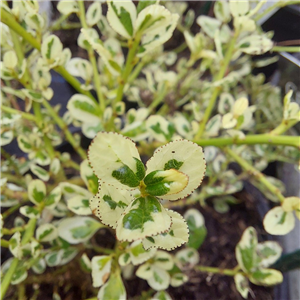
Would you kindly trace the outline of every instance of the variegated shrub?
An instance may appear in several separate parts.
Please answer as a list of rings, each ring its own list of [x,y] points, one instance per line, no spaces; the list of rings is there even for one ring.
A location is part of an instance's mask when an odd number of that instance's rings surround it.
[[[274,160],[299,164],[299,138],[294,127],[300,120],[299,93],[292,83],[286,83],[285,97],[279,88],[266,83],[263,74],[253,75],[252,71],[278,61],[278,55],[270,58],[251,57],[273,51],[299,51],[299,47],[280,47],[272,41],[273,33],[263,31],[258,21],[271,9],[265,9],[265,1],[229,0],[210,2],[214,16],[197,15],[188,2],[168,1],[134,1],[130,0],[88,1],[61,0],[56,5],[61,17],[52,22],[40,8],[47,2],[15,0],[1,2],[1,154],[1,245],[10,256],[2,265],[0,299],[40,298],[40,283],[61,279],[53,292],[53,299],[63,299],[58,286],[69,287],[64,281],[80,274],[91,279],[89,290],[77,296],[83,298],[116,300],[128,298],[129,279],[145,280],[149,289],[134,297],[141,299],[172,299],[172,289],[188,282],[194,271],[232,276],[238,292],[246,299],[251,291],[251,285],[278,285],[284,277],[273,265],[281,255],[282,247],[275,241],[258,241],[256,230],[260,224],[245,229],[235,249],[236,267],[229,269],[200,265],[201,246],[210,232],[196,203],[205,210],[208,203],[217,213],[230,215],[230,207],[244,200],[237,196],[247,179],[262,192],[272,203],[262,222],[265,232],[274,235],[285,235],[293,230],[300,215],[300,198],[289,194],[279,179],[260,173]],[[60,40],[56,30],[68,30],[79,29],[72,39],[77,43],[81,57],[76,57]],[[77,91],[68,99],[52,85],[55,72],[61,75]],[[61,152],[59,146],[66,141],[73,147],[71,152]],[[273,9],[300,1],[274,1]],[[237,175],[230,166],[233,161],[243,169]],[[8,152],[17,145],[22,154]],[[82,137],[87,138],[90,144],[83,147]],[[59,105],[52,104],[54,96],[58,97]],[[63,114],[60,110],[64,103],[67,109]],[[10,284],[18,287],[9,289]]]

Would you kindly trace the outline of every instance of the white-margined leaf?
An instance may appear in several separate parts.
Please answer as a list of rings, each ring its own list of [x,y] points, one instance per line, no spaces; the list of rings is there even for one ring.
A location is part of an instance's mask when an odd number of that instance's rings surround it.
[[[184,217],[188,225],[189,231],[189,239],[187,245],[188,246],[197,249],[201,246],[207,234],[207,230],[205,226],[205,221],[203,215],[196,209],[189,209],[184,215]]]
[[[61,250],[57,250],[55,251],[51,251],[45,255],[45,260],[47,265],[50,267],[58,266],[60,264],[62,257],[63,254]]]
[[[70,74],[74,76],[83,78],[86,81],[91,81],[93,76],[93,71],[91,63],[88,60],[77,57],[75,58],[73,58],[67,63],[66,68]]]
[[[257,240],[257,235],[256,230],[252,227],[248,227],[244,232],[241,239],[237,245],[235,251],[237,260],[239,265],[243,271],[247,273],[251,272],[257,268],[258,261],[257,257],[256,248],[258,243]]]
[[[79,215],[88,215],[92,214],[92,212],[89,206],[89,198],[87,198],[81,195],[77,195],[77,196],[71,198],[67,201],[67,205],[69,209],[70,210],[76,214]]]
[[[155,255],[156,251],[156,249],[145,250],[144,248],[141,240],[140,240],[132,243],[127,250],[129,255],[130,255],[130,261],[131,261],[133,265],[139,265],[143,263]]]
[[[133,2],[131,0],[127,1],[108,1],[108,6],[107,19],[111,27],[118,33],[122,36],[128,39],[132,38],[134,34],[134,26],[136,19],[136,8]]]
[[[188,276],[182,273],[174,273],[176,274],[172,274],[170,282],[170,285],[174,287],[178,287],[182,285],[186,282],[188,281]]]
[[[93,287],[99,287],[103,285],[107,280],[108,279],[110,274],[112,261],[112,257],[110,256],[94,256],[92,259],[91,263],[92,273]]]
[[[45,201],[45,207],[52,210],[56,207],[61,198],[62,193],[61,188],[59,185],[52,190],[46,198]]]
[[[217,19],[224,23],[228,23],[231,19],[230,11],[229,6],[227,1],[216,1],[214,5],[214,13]]]
[[[27,278],[28,274],[26,269],[25,266],[18,266],[11,279],[11,283],[12,285],[16,285],[22,282]]]
[[[22,89],[22,93],[28,98],[33,101],[40,103],[43,101],[43,96],[41,92],[29,89]]]
[[[44,200],[45,200],[46,194],[46,186],[43,181],[42,181],[38,179],[37,180],[33,180],[29,183],[28,188],[28,197],[30,201],[34,204],[38,205],[39,204]]]
[[[172,300],[171,296],[165,291],[160,291],[155,294],[154,295],[150,300]],[[141,2],[143,2],[142,0]]]
[[[118,240],[123,241],[132,241],[155,235],[159,233],[167,232],[170,228],[171,224],[171,218],[168,213],[160,203],[157,199],[151,196],[145,197],[140,197],[134,200],[126,209],[123,215],[119,221],[116,229],[116,233]]]
[[[38,219],[40,217],[40,213],[39,210],[34,207],[30,206],[22,206],[19,211],[20,211],[21,214],[31,219],[34,218]]]
[[[94,194],[96,194],[98,190],[98,179],[94,173],[88,162],[88,160],[84,160],[80,165],[80,175],[83,180],[91,193]]]
[[[31,153],[29,152],[33,151],[33,147],[31,142],[29,138],[26,136],[22,134],[20,134],[17,138],[18,145],[21,150],[26,153]]]
[[[64,15],[68,15],[72,13],[76,13],[80,11],[79,10],[78,3],[76,1],[64,0],[60,0],[57,5],[57,8],[60,13]]]
[[[78,37],[77,42],[80,47],[87,50],[90,46],[91,46],[90,41],[93,41],[99,39],[99,36],[97,32],[94,28],[89,28],[87,29],[82,29],[81,32]]]
[[[147,280],[147,281],[151,288],[158,291],[167,289],[170,283],[170,276],[168,272],[154,265],[152,267],[153,276],[148,279]]]
[[[66,218],[61,221],[58,226],[58,235],[65,240],[71,244],[77,244],[89,240],[99,228],[103,227],[102,226],[99,222],[92,218],[88,217],[76,217],[78,216],[70,218]]]
[[[63,182],[58,185],[61,187],[61,188],[63,196],[66,201],[78,195],[81,195],[89,199],[92,195],[91,192],[90,192],[84,188],[81,187],[77,185],[66,182]]]
[[[146,237],[143,241],[144,249],[155,248],[159,248],[164,249],[169,251],[174,249],[180,246],[188,241],[189,235],[188,227],[185,221],[181,215],[174,211],[168,209],[167,214],[172,218],[172,224],[168,232],[158,234],[158,235]]]
[[[68,102],[67,107],[71,114],[74,119],[81,121],[90,123],[99,121],[100,111],[99,106],[92,100],[87,96],[80,94],[76,94],[72,96]]]
[[[34,273],[39,274],[43,274],[45,272],[46,268],[46,266],[47,266],[44,258],[41,258],[35,262],[32,266],[33,267],[31,267]]]
[[[246,299],[248,298],[249,288],[249,283],[247,277],[246,277],[240,273],[237,273],[234,277],[234,279],[235,285],[238,291],[244,299]]]
[[[139,51],[138,56],[143,56],[150,51],[161,45],[171,38],[172,34],[176,27],[179,18],[179,14],[173,14],[163,6],[155,4],[147,7],[140,12],[136,20],[135,27],[136,35],[143,34]]]
[[[99,132],[90,145],[88,152],[88,160],[96,176],[104,183],[123,189],[133,189],[139,185],[145,174],[145,169],[138,152],[135,143],[131,140],[119,134],[111,132]]]
[[[214,38],[214,36],[216,32],[220,27],[222,23],[222,22],[217,19],[207,16],[199,16],[197,19],[197,23],[201,28],[209,37]]]
[[[119,221],[122,214],[130,203],[134,199],[130,192],[126,190],[121,190],[103,183],[99,187],[99,192],[95,196],[90,199],[90,206],[92,213],[100,219],[102,223],[111,227],[115,229],[117,225],[117,221]]]
[[[218,112],[221,114],[225,114],[231,111],[233,107],[235,101],[232,95],[228,93],[222,93],[220,96],[218,107]]]
[[[7,145],[11,143],[14,137],[14,135],[13,131],[9,130],[10,131],[5,131],[1,132],[0,141],[0,145],[3,146]]]
[[[80,259],[80,263],[81,269],[85,272],[90,273],[92,269],[91,261],[90,260],[86,253],[83,253],[83,254]]]
[[[36,233],[36,239],[41,242],[48,242],[53,240],[57,238],[58,237],[58,233],[57,229],[54,225],[50,223],[46,223],[46,224],[41,225],[37,228]]]
[[[160,142],[164,143],[165,142],[170,141],[175,131],[174,125],[161,116],[157,115],[152,115],[147,119],[146,123],[146,127],[149,132],[154,138]]]
[[[57,175],[61,167],[60,160],[58,158],[54,158],[51,162],[50,167],[50,172],[54,174],[55,175]]]
[[[83,123],[82,126],[82,131],[85,136],[90,139],[94,139],[98,132],[105,130],[104,129],[104,128],[99,118],[98,122],[88,123]]]
[[[41,52],[42,56],[49,66],[49,67],[53,67],[59,64],[61,57],[61,55],[63,50],[63,46],[59,38],[56,36],[52,34],[45,38],[42,43],[41,48]]]
[[[218,114],[214,116],[207,122],[205,129],[205,135],[211,137],[213,137],[218,136],[221,125],[221,115]]]
[[[187,270],[191,269],[199,263],[200,257],[199,259],[199,254],[197,250],[193,248],[189,248],[187,247],[183,249],[182,249],[176,253],[175,257],[176,261],[176,265],[182,270]]]
[[[30,168],[31,172],[35,175],[40,179],[43,181],[48,181],[50,178],[50,176],[48,172],[44,169],[34,164],[31,164]]]
[[[281,272],[277,270],[273,269],[258,269],[250,274],[249,279],[251,282],[257,285],[261,285],[266,286],[275,285],[281,283],[283,280],[283,276]]]
[[[249,0],[238,1],[234,0],[230,0],[229,2],[229,6],[231,14],[235,17],[246,15],[250,8]]]
[[[17,232],[10,238],[9,243],[9,249],[13,256],[19,259],[22,259],[23,254],[22,256],[21,241],[21,236],[20,232]]]
[[[259,55],[263,54],[272,49],[273,45],[273,42],[268,38],[266,36],[258,35],[253,34],[253,35],[248,36],[248,35],[240,40],[237,46],[238,46],[239,50],[245,53],[253,55]]]
[[[153,155],[148,161],[146,165],[147,167],[147,175],[152,172],[156,170],[164,170],[175,169],[187,175],[189,179],[188,184],[182,191],[176,194],[163,196],[159,198],[170,200],[177,200],[183,198],[187,196],[191,193],[200,185],[205,174],[206,164],[205,165],[204,155],[201,147],[194,143],[186,140],[177,140],[169,143],[164,146],[160,147],[155,151]]]
[[[87,12],[86,13],[86,19],[87,25],[91,27],[98,23],[100,20],[102,16],[102,11],[101,2],[95,1],[97,2],[92,3],[88,8]]]
[[[259,243],[256,248],[256,249],[259,266],[259,268],[267,268],[271,265],[275,263],[280,257],[282,253],[282,249],[281,247],[277,242],[273,241],[265,241],[267,242]]]
[[[25,15],[25,19],[26,25],[30,28],[38,31],[41,32],[44,27],[45,23],[45,22],[42,16],[37,13],[31,12]]]
[[[263,222],[264,228],[269,234],[278,235],[284,235],[288,233],[294,228],[295,224],[295,218],[293,214],[293,212],[285,212],[281,206],[277,206],[268,211],[268,212],[265,216]]]
[[[60,250],[62,254],[61,256],[61,260],[59,264],[60,266],[68,263],[78,254],[79,250],[75,247],[69,247]]]

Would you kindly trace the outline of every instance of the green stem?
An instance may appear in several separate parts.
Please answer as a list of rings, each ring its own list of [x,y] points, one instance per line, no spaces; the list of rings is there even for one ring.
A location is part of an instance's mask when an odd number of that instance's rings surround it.
[[[84,150],[78,145],[77,144],[72,134],[68,129],[67,125],[65,123],[60,117],[50,104],[45,100],[43,100],[43,105],[48,111],[48,112],[52,118],[53,118],[57,125],[61,128],[64,133],[66,137],[66,138],[72,146],[76,152],[80,155],[82,159],[86,159],[86,154]]]
[[[7,241],[3,239],[1,239],[1,247],[8,248],[9,248],[9,241]]]
[[[14,212],[20,208],[23,204],[24,203],[18,203],[20,204],[16,204],[16,205],[11,207],[8,209],[3,213],[2,214],[3,221],[5,219]]]
[[[276,52],[285,52],[296,53],[300,52],[300,46],[274,46],[271,51]]]
[[[158,95],[152,102],[149,106],[149,108],[148,106],[149,111],[153,111],[162,101],[166,95],[167,93],[167,88],[166,83],[163,83],[163,86],[161,91],[158,91]]]
[[[124,68],[121,76],[121,80],[119,84],[119,87],[117,91],[117,95],[115,99],[114,100],[114,107],[118,102],[122,101],[123,95],[124,87],[128,80],[130,74],[135,64],[134,60],[135,58],[136,52],[139,45],[140,39],[140,37],[136,36],[134,40],[129,40],[128,43],[129,52],[126,61],[125,68]]]
[[[19,114],[23,117],[22,118],[32,121],[37,122],[37,121],[36,117],[29,113],[23,112],[13,108],[1,105],[1,110],[8,113],[15,114]]]
[[[276,136],[272,134],[260,134],[256,135],[248,135],[243,139],[239,139],[236,137],[228,137],[223,138],[223,137],[218,138],[204,139],[194,140],[194,142],[201,146],[212,146],[221,147],[231,145],[238,145],[249,144],[247,145],[264,144],[274,145],[291,146],[300,149],[300,142],[299,137],[295,136]]]
[[[2,234],[5,235],[11,235],[17,232],[23,232],[25,229],[26,231],[27,225],[23,225],[25,226],[15,227],[10,229],[6,228],[2,228]]]
[[[294,120],[283,120],[275,129],[270,132],[270,135],[280,135],[287,131],[288,129],[292,127],[300,121],[296,119]]]
[[[11,281],[14,273],[17,268],[19,261],[17,258],[14,258],[8,270],[5,274],[2,281],[1,286],[0,298],[1,300],[4,298]],[[32,236],[33,236],[36,224],[37,219],[30,219],[28,223],[28,226],[22,238],[21,244],[22,246],[28,243]]]
[[[200,265],[194,267],[194,269],[198,271],[204,272],[217,274],[231,276],[235,276],[237,274],[238,270],[239,269],[233,268],[235,269],[223,269],[215,267],[203,266],[198,266]]]
[[[282,202],[283,202],[285,198],[282,194],[279,189],[270,182],[267,179],[264,174],[260,173],[257,169],[250,164],[240,156],[234,152],[234,151],[227,147],[223,149],[226,154],[230,156],[247,172],[251,175],[253,176],[259,181],[272,193],[277,196],[281,203]]]
[[[68,15],[61,15],[58,19],[54,21],[54,23],[50,26],[49,31],[55,31],[61,29],[61,25],[68,17]]]
[[[216,87],[214,90],[204,114],[203,118],[200,122],[199,127],[199,129],[195,137],[196,140],[200,139],[204,133],[205,127],[209,119],[215,105],[217,98],[221,91],[221,87]],[[222,62],[222,65],[217,75],[214,80],[214,82],[216,82],[220,80],[224,77],[226,71],[231,60],[234,49],[238,35],[238,32],[235,32],[234,36],[231,40],[226,52],[224,59]]]
[[[106,105],[105,106],[105,101],[101,88],[101,81],[98,70],[97,65],[96,59],[94,53],[94,51],[91,46],[90,47],[89,45],[88,50],[89,59],[92,65],[93,71],[93,76],[94,86],[96,90],[97,96],[100,103],[100,107],[102,115],[104,113]],[[88,29],[89,28],[87,25],[85,17],[85,11],[84,2],[82,1],[78,1],[79,11],[79,16],[81,24],[84,29]]]

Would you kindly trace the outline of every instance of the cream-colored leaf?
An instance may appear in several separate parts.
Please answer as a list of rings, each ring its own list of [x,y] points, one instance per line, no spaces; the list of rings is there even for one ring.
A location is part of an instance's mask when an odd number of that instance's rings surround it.
[[[99,287],[101,286],[106,282],[110,275],[112,261],[112,257],[110,256],[94,256],[91,261],[92,273],[93,287]]]
[[[234,279],[235,285],[238,291],[244,299],[247,299],[249,291],[249,283],[247,277],[246,277],[240,273],[237,273],[234,277]]]
[[[167,232],[171,226],[171,218],[168,213],[165,209],[156,198],[149,196],[145,198],[141,197],[133,201],[126,209],[123,215],[118,222],[116,230],[116,234],[119,241],[133,241],[158,234],[159,233]]]
[[[111,132],[99,132],[91,144],[88,151],[88,160],[95,174],[103,183],[124,189],[131,189],[139,185],[140,171],[142,167],[139,154],[136,147],[135,143],[131,140],[119,134]]]
[[[249,279],[251,282],[257,285],[261,285],[266,286],[275,285],[281,283],[283,280],[283,276],[281,272],[277,270],[273,269],[260,269],[250,274]]]
[[[151,158],[146,164],[147,168],[146,174],[156,170],[164,170],[170,168],[174,168],[174,164],[177,165],[178,171],[179,171],[187,175],[189,179],[188,185],[180,192],[176,194],[172,195],[161,196],[162,199],[175,200],[183,198],[187,196],[195,190],[201,183],[205,174],[206,166],[204,158],[204,154],[201,147],[194,143],[186,140],[178,140],[173,142],[169,143],[164,146],[160,147],[156,150]]]
[[[158,291],[167,289],[170,283],[170,276],[168,272],[154,265],[152,266],[153,276],[148,279],[147,281],[151,288]]]
[[[237,123],[237,120],[235,119],[233,114],[232,113],[228,113],[224,115],[222,119],[222,125],[224,129],[229,129],[235,127]]]
[[[125,190],[118,189],[113,186],[108,185],[103,183],[99,183],[99,191],[95,196],[90,199],[90,206],[92,213],[100,219],[102,223],[111,227],[115,229],[117,226],[117,222],[121,217],[122,213],[124,212],[126,208],[134,198],[129,191]]]
[[[89,6],[87,11],[86,14],[86,19],[87,25],[91,27],[93,26],[99,22],[102,16],[102,11],[101,2],[94,2]]]
[[[295,219],[293,213],[293,212],[285,212],[281,206],[278,206],[273,208],[265,215],[263,222],[264,227],[266,231],[270,234],[277,235],[284,235],[288,233],[294,228],[295,224]]]
[[[181,215],[171,210],[167,210],[168,213],[172,220],[172,225],[168,232],[149,237],[143,240],[143,244],[145,249],[155,248],[159,248],[164,249],[169,251],[174,249],[180,246],[188,241],[189,236],[189,232],[187,224]]]

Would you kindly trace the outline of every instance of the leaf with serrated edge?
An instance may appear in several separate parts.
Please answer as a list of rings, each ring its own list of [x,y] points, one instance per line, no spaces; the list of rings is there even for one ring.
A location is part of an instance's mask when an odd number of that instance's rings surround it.
[[[46,187],[43,181],[39,180],[33,180],[29,183],[28,188],[28,197],[31,202],[35,204],[37,204],[41,203],[44,199],[46,195]]]
[[[257,240],[257,235],[256,230],[252,227],[248,227],[243,233],[241,240],[239,242],[236,247],[235,252],[236,254],[236,258],[241,269],[247,273],[252,271],[253,270],[257,267],[257,257],[256,248],[258,243]]]
[[[146,163],[147,169],[146,175],[155,170],[164,170],[165,164],[171,160],[175,160],[183,163],[177,170],[185,174],[189,177],[189,181],[187,186],[180,192],[172,195],[162,196],[159,198],[170,200],[177,200],[185,197],[192,193],[201,183],[205,174],[206,166],[203,152],[201,147],[194,143],[186,140],[179,140],[169,143],[164,146],[158,148],[154,153],[151,159]]]
[[[126,190],[121,190],[103,183],[99,183],[99,191],[95,196],[90,199],[90,206],[92,213],[100,219],[102,223],[111,227],[115,229],[117,226],[117,222],[121,217],[125,210],[129,204],[134,199],[130,192]]]
[[[276,242],[272,241],[265,241],[267,242],[260,243],[257,245],[256,250],[260,268],[267,268],[278,260],[282,253],[282,249],[280,245]]]
[[[188,241],[189,235],[188,227],[185,221],[181,215],[169,209],[167,212],[172,219],[172,223],[171,227],[168,232],[152,236],[143,240],[143,245],[146,250],[152,247],[164,249],[169,251],[174,249],[180,246]]]
[[[266,286],[275,285],[281,283],[283,280],[283,276],[281,272],[277,270],[273,269],[260,269],[256,271],[251,273],[249,277],[249,280],[253,283],[257,285],[262,285]]]
[[[111,132],[99,132],[89,147],[88,154],[88,160],[96,176],[104,183],[111,185],[113,185],[118,188],[130,190],[139,185],[137,175],[138,171],[137,166],[138,161],[141,163],[139,154],[135,144],[133,141],[119,134]],[[125,171],[131,172],[132,178],[130,182],[127,182],[128,185],[122,184],[120,180],[113,176],[113,173],[119,170],[119,174],[126,174],[120,169],[125,167],[129,169]]]
[[[92,259],[91,263],[92,269],[92,273],[93,287],[99,287],[103,285],[107,280],[109,277],[111,268],[112,258],[109,256],[94,256]]]
[[[140,240],[132,243],[128,249],[132,264],[135,265],[139,265],[143,263],[155,255],[156,251],[156,249],[152,249],[148,250],[148,251],[144,249],[141,241]]]
[[[241,273],[237,273],[234,277],[234,279],[235,285],[238,291],[244,299],[247,299],[249,291],[249,283],[247,277],[243,276]]]
[[[295,226],[295,218],[293,214],[293,212],[285,212],[281,206],[277,206],[268,211],[268,212],[265,216],[263,222],[264,228],[269,234],[276,235],[284,235],[292,231]]]
[[[171,223],[171,218],[168,213],[165,209],[156,198],[149,196],[145,197],[140,197],[135,200],[128,206],[123,215],[119,221],[116,229],[116,233],[118,240],[123,241],[129,241],[129,242],[158,234],[159,233],[166,232],[170,229]]]

